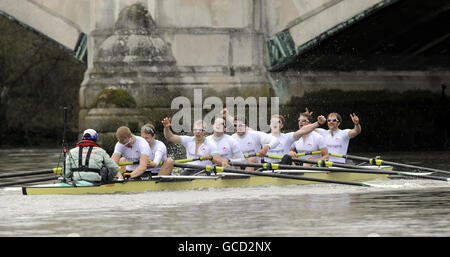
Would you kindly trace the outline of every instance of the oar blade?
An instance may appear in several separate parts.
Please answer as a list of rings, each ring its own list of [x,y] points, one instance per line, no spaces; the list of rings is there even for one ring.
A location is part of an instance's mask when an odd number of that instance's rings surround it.
[[[340,155],[332,153],[329,154],[332,156],[341,157],[356,160],[367,161],[373,165],[383,165],[381,164],[411,169],[422,170],[426,171],[435,172],[446,174],[450,174],[450,171],[443,170],[425,167],[415,165],[407,164],[396,162],[378,159],[379,158],[371,158],[359,156],[351,155]]]

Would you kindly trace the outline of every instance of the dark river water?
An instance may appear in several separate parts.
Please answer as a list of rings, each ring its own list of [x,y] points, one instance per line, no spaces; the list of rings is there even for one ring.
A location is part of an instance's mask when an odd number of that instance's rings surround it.
[[[370,183],[387,186],[379,188],[366,188],[333,184],[320,184],[299,186],[238,188],[104,195],[69,195],[23,196],[20,187],[0,188],[0,236],[27,236],[136,237],[146,236],[151,237],[285,237],[450,237],[450,184],[446,182],[420,179],[379,179]],[[59,149],[12,149],[0,150],[1,172],[35,170],[56,167],[60,154]],[[450,152],[388,152],[386,153],[351,153],[356,155],[371,156],[380,155],[383,159],[427,167],[450,170]]]

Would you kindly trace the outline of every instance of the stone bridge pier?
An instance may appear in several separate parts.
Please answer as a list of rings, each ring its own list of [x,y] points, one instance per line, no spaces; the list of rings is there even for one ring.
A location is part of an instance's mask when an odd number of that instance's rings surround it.
[[[178,110],[171,105],[174,98],[184,96],[192,103],[199,103],[193,91],[201,89],[203,98],[216,97],[226,103],[225,97],[278,97],[282,112],[294,115],[306,105],[316,107],[317,111],[326,112],[333,111],[327,106],[338,106],[345,110],[353,108],[353,99],[343,99],[352,94],[372,101],[373,95],[387,92],[391,95],[420,90],[445,96],[444,88],[450,83],[448,48],[450,38],[444,24],[448,23],[450,4],[447,0],[423,1],[415,0],[157,0],[1,0],[0,14],[19,21],[65,48],[77,58],[86,62],[87,68],[79,93],[79,131],[91,127],[103,132],[113,132],[119,125],[127,125],[136,129],[148,122],[159,123],[163,117],[172,115]],[[335,97],[337,91],[341,92],[339,97]]]
[[[97,1],[95,7],[95,21],[94,28],[90,33],[90,49],[89,68],[80,90],[80,129],[87,127],[101,127],[109,131],[115,130],[119,123],[133,123],[129,126],[139,127],[147,122],[159,123],[165,116],[171,116],[175,111],[171,109],[172,100],[179,96],[185,96],[194,104],[194,89],[201,89],[203,97],[217,97],[225,103],[225,96],[268,97],[273,95],[266,74],[264,51],[264,36],[261,13],[262,1],[121,1]],[[124,108],[115,108],[115,101],[98,104],[98,99],[104,97],[105,89],[122,90],[134,99],[135,104]]]
[[[178,96],[186,96],[193,104],[195,99],[194,89],[201,89],[203,97],[217,97],[225,103],[225,97],[278,97],[281,106],[297,106],[296,99],[304,95],[302,76],[291,73],[279,76],[278,71],[304,48],[323,34],[337,26],[345,27],[353,21],[364,18],[375,11],[388,5],[393,1],[367,0],[363,1],[345,0],[322,0],[318,1],[296,0],[271,1],[267,0],[247,0],[239,1],[205,0],[189,1],[185,0],[117,1],[96,0],[91,6],[91,26],[89,46],[89,68],[80,90],[80,129],[88,127],[101,127],[110,132],[121,123],[131,123],[136,128],[149,121],[158,123],[163,117],[172,115],[175,111],[171,107],[172,100]],[[125,108],[115,108],[115,102],[97,104],[99,98],[106,99],[105,89],[126,91],[136,104]]]

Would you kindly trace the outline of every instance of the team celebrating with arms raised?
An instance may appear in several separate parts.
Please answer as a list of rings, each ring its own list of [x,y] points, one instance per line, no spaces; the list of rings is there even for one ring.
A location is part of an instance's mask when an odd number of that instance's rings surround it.
[[[307,111],[299,114],[298,121],[299,130],[283,134],[282,130],[286,121],[282,115],[273,115],[270,120],[270,133],[257,131],[249,127],[247,119],[242,116],[233,117],[224,109],[221,116],[214,120],[212,135],[207,136],[207,124],[201,120],[195,121],[193,127],[193,136],[177,135],[171,130],[171,119],[166,117],[162,121],[164,137],[171,143],[183,145],[186,150],[186,157],[191,160],[189,164],[202,165],[215,165],[229,168],[234,163],[279,163],[293,165],[292,158],[302,154],[301,159],[314,161],[329,160],[335,162],[345,163],[345,159],[334,156],[330,153],[346,154],[350,140],[362,132],[358,117],[354,113],[349,115],[354,124],[354,129],[339,129],[343,118],[337,113],[330,113],[326,118],[320,114],[314,122],[312,112]],[[95,182],[104,182],[113,178],[115,172],[117,179],[127,178],[132,179],[148,179],[156,175],[171,175],[175,161],[167,155],[167,148],[163,142],[156,139],[156,128],[151,124],[146,124],[141,128],[140,136],[134,135],[128,127],[123,126],[118,128],[116,132],[117,142],[111,157],[107,156],[101,148],[96,144],[97,132],[92,129],[86,130],[82,136],[82,140],[75,148],[71,150],[66,158],[67,177],[73,180],[87,180]],[[229,135],[224,132],[228,124],[234,124],[234,134]],[[180,175],[193,175],[199,172],[195,169],[185,169]],[[100,173],[101,167],[107,168],[107,179]],[[318,128],[326,122],[329,130]],[[90,145],[96,148],[82,151],[82,147],[89,149]],[[99,173],[93,177],[90,172]],[[312,165],[307,161],[303,165]],[[251,166],[245,170],[254,170]],[[96,157],[100,151],[101,158]]]

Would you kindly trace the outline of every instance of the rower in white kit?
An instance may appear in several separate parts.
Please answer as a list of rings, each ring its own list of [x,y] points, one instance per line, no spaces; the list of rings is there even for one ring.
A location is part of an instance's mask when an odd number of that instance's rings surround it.
[[[279,140],[271,135],[266,133],[254,130],[248,127],[248,123],[246,117],[238,115],[234,120],[234,130],[235,132],[232,136],[238,143],[241,150],[245,156],[252,156],[246,159],[250,163],[261,163],[261,157],[264,157],[270,149],[274,148],[280,144]],[[254,167],[247,167],[246,170],[254,170]],[[258,156],[255,155],[258,154]]]
[[[246,162],[244,155],[241,150],[238,143],[232,136],[225,134],[225,123],[224,119],[220,118],[216,118],[213,127],[213,134],[205,138],[211,140],[215,143],[217,147],[217,151],[218,151],[222,160],[222,167],[230,167],[229,162]]]
[[[278,163],[292,165],[292,158],[289,154],[290,148],[293,143],[299,139],[302,135],[307,134],[317,128],[321,125],[325,123],[326,120],[324,116],[320,115],[317,119],[317,122],[304,126],[295,132],[283,133],[281,131],[284,125],[285,121],[284,117],[281,115],[273,115],[270,121],[271,135],[277,138],[280,142],[278,146],[273,148],[268,151],[267,155],[282,156],[284,159],[271,158],[266,156],[264,159],[265,162],[272,163]]]
[[[213,164],[220,165],[223,163],[216,145],[212,140],[206,138],[206,125],[204,121],[200,120],[194,122],[193,129],[193,136],[182,136],[174,134],[171,130],[171,119],[167,117],[163,119],[162,123],[164,127],[164,135],[167,140],[172,143],[181,144],[185,147],[186,151],[186,157],[190,159],[197,159],[201,157],[205,160],[196,160],[188,163],[188,164],[203,165],[211,165]],[[190,175],[194,174],[198,172],[198,170],[192,169],[185,169],[182,173],[182,175]]]
[[[361,133],[362,129],[359,121],[359,117],[354,114],[349,114],[351,119],[354,124],[354,128],[342,130],[338,128],[342,121],[342,117],[337,113],[330,113],[327,118],[327,122],[329,129],[327,130],[319,128],[316,131],[321,134],[324,138],[328,149],[330,153],[340,154],[345,155],[347,154],[348,147],[350,139],[354,138]],[[346,159],[340,157],[330,156],[329,161],[342,163],[346,163]]]
[[[300,159],[315,161],[328,160],[329,156],[328,149],[324,139],[319,133],[315,131],[311,131],[311,132],[303,135],[296,141],[292,144],[290,154],[291,157],[297,158],[296,154],[299,153],[316,152],[320,152],[319,154],[305,155],[298,157]],[[299,128],[310,124],[313,119],[311,114],[309,112],[305,112],[299,114],[298,122]],[[312,166],[312,164],[308,163],[303,163],[303,166]]]

